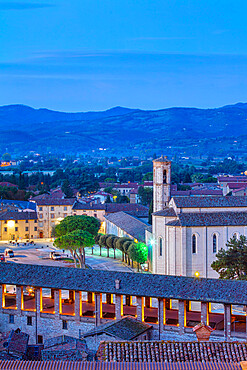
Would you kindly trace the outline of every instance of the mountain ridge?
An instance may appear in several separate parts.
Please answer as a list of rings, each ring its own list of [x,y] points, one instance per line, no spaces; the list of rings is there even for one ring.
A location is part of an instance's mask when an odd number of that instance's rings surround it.
[[[86,112],[70,113],[53,111],[45,108],[36,109],[23,105],[0,106],[0,149],[7,148],[23,151],[31,150],[60,152],[66,150],[70,152],[87,152],[101,147],[111,148],[113,152],[137,147],[141,151],[145,146],[152,150],[163,145],[174,146],[177,142],[196,146],[199,140],[217,140],[221,138],[237,138],[247,134],[247,103],[237,103],[217,108],[210,108],[204,109],[198,108],[174,107],[157,110],[145,110],[125,108],[120,106],[111,108],[105,111],[95,112]]]

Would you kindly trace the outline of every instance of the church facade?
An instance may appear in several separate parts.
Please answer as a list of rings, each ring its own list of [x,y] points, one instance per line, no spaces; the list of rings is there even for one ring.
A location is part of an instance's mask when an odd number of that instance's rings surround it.
[[[226,244],[229,239],[233,237],[239,238],[240,234],[247,236],[247,197],[218,196],[196,197],[170,197],[171,177],[171,163],[165,156],[155,160],[153,168],[154,204],[154,212],[152,216],[152,234],[148,236],[148,242],[152,244],[152,272],[159,274],[186,276],[194,276],[199,274],[200,277],[211,278],[217,278],[218,275],[211,267],[212,262],[216,259],[217,252],[222,248],[227,249]]]

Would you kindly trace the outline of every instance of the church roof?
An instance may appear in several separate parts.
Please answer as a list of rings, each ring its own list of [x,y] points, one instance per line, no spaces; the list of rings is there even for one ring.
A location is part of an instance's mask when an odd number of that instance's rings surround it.
[[[174,221],[167,223],[167,225],[172,226],[188,226],[186,227],[195,226],[247,226],[247,212],[207,212],[203,213],[197,212],[192,213],[182,213],[177,215],[178,219]]]
[[[213,196],[194,197],[186,196],[184,197],[174,197],[172,198],[178,208],[199,208],[230,207],[247,207],[247,197],[245,196],[234,197],[232,196],[219,196],[211,197]]]
[[[163,210],[157,211],[153,213],[153,215],[158,216],[173,217],[177,217],[177,216],[173,208],[171,207],[167,207]]]

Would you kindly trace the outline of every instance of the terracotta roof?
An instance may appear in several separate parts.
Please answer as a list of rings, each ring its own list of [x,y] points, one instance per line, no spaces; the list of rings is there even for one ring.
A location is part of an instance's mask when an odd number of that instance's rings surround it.
[[[34,201],[36,202],[38,206],[43,206],[41,205],[48,206],[60,206],[58,205],[64,206],[69,205],[73,205],[76,199],[74,198],[67,198],[63,199],[50,197],[48,198],[38,199]]]
[[[126,342],[118,342],[102,342],[98,351],[98,354],[100,361],[119,362],[167,362],[172,363],[176,362],[181,363],[187,362],[191,364],[195,362],[214,362],[218,363],[223,362],[236,362],[245,361],[247,358],[247,343],[225,342],[166,342],[162,341]]]
[[[138,321],[132,317],[124,317],[119,320],[115,320],[114,322],[109,322],[105,324],[103,324],[90,331],[86,333],[84,333],[84,337],[92,336],[96,334],[102,334],[104,333],[117,338],[124,340],[131,340],[135,338],[148,330],[152,328],[152,326],[142,322]]]
[[[84,291],[115,294],[132,295],[160,298],[175,299],[180,299],[194,301],[214,302],[221,303],[247,305],[247,281],[241,280],[228,280],[197,278],[191,277],[173,276],[153,274],[134,273],[88,269],[80,269],[61,267],[12,263],[1,264],[0,275],[0,284],[8,284],[50,288],[59,289]],[[120,280],[120,288],[116,289],[115,279]]]
[[[197,212],[191,213],[182,213],[177,215],[178,220],[172,221],[166,224],[172,226],[188,226],[186,227],[195,226],[247,226],[247,212],[207,212],[203,213]]]
[[[18,185],[10,183],[11,182],[0,182],[0,186],[5,187],[14,187],[18,188]]]
[[[230,183],[226,185],[230,188],[228,189],[236,189],[245,188],[247,187],[247,183],[245,182],[239,182],[237,183]]]
[[[218,179],[218,182],[247,182],[247,176],[243,175],[241,176],[220,176],[216,179]]]
[[[183,363],[175,362],[155,362],[120,362],[122,363],[106,362],[102,363],[98,362],[64,361],[0,361],[0,370],[48,370],[121,370],[208,370],[208,366],[207,363],[199,362],[181,362]],[[210,362],[210,370],[242,370],[240,364],[236,363],[222,362]]]
[[[91,205],[87,204],[83,204],[77,201],[76,201],[72,208],[74,210],[105,210],[106,213],[113,213],[123,211],[126,213],[130,214],[137,217],[148,217],[148,207],[146,207],[140,204],[122,203],[116,203],[94,204]]]
[[[213,196],[193,197],[189,197],[185,196],[187,197],[174,197],[172,198],[178,208],[199,208],[222,207],[247,207],[247,197],[245,196],[234,197],[230,196],[221,196],[223,197],[218,196],[212,197]]]
[[[38,218],[36,212],[25,212],[11,211],[8,211],[4,212],[0,212],[0,220],[34,220]]]
[[[115,212],[117,213],[112,213],[104,217],[107,221],[112,223],[137,240],[145,242],[145,231],[148,225],[148,224],[124,212]]]

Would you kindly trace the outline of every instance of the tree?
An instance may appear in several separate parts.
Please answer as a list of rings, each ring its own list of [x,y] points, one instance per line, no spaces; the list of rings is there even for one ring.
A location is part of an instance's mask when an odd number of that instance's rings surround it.
[[[117,249],[119,249],[122,253],[122,263],[124,260],[124,256],[125,250],[124,252],[123,244],[127,241],[131,241],[131,239],[127,237],[121,237],[117,240],[116,245]]]
[[[138,263],[138,272],[139,270],[140,264],[142,264],[146,262],[147,261],[148,253],[148,248],[145,243],[141,242],[137,243],[133,243],[129,246],[128,253],[130,258],[134,261]]]
[[[221,279],[230,279],[247,280],[247,238],[244,236],[242,234],[238,240],[235,236],[229,240],[226,245],[228,250],[221,249],[216,255],[216,260],[210,266],[219,274]]]
[[[70,198],[73,197],[73,190],[72,190],[68,179],[65,179],[63,182],[61,190],[62,190],[65,195],[66,198]]]
[[[94,243],[94,239],[92,234],[87,231],[81,230],[75,230],[73,231],[68,233],[57,238],[54,242],[55,245],[60,249],[66,249],[70,251],[73,258],[74,259],[75,267],[77,267],[77,259],[79,262],[80,268],[85,268],[85,247],[89,247],[93,245]]]
[[[103,234],[99,233],[95,236],[95,243],[99,245],[100,249],[100,257],[101,255],[101,246],[99,242],[100,238]],[[92,251],[93,253],[93,248]]]
[[[55,226],[55,233],[58,238],[54,241],[55,245],[59,244],[60,242],[64,245],[62,249],[67,249],[71,248],[73,252],[74,258],[78,258],[81,267],[85,267],[85,247],[89,247],[94,245],[94,238],[98,233],[100,226],[100,221],[96,218],[84,215],[80,216],[69,216],[63,219],[59,224]],[[58,239],[63,236],[67,236],[68,247],[66,247],[65,239]]]
[[[153,189],[149,188],[141,187],[139,187],[138,192],[139,198],[140,196],[141,204],[145,205],[150,205],[151,202],[153,198]]]
[[[123,247],[125,254],[125,262],[128,262],[128,265],[130,265],[130,259],[128,254],[128,250],[130,246],[133,242],[132,240],[128,240],[124,242]]]
[[[114,251],[114,259],[116,258],[115,251],[116,247],[114,241],[118,239],[119,238],[115,235],[109,235],[106,240],[106,243],[108,247],[113,249]]]
[[[109,193],[106,198],[105,203],[112,203]]]
[[[58,236],[64,235],[69,232],[71,232],[78,229],[81,230],[87,231],[93,235],[94,236],[96,236],[100,227],[100,222],[97,218],[89,216],[83,215],[79,216],[68,216],[62,220],[59,224],[55,226],[56,234]]]

